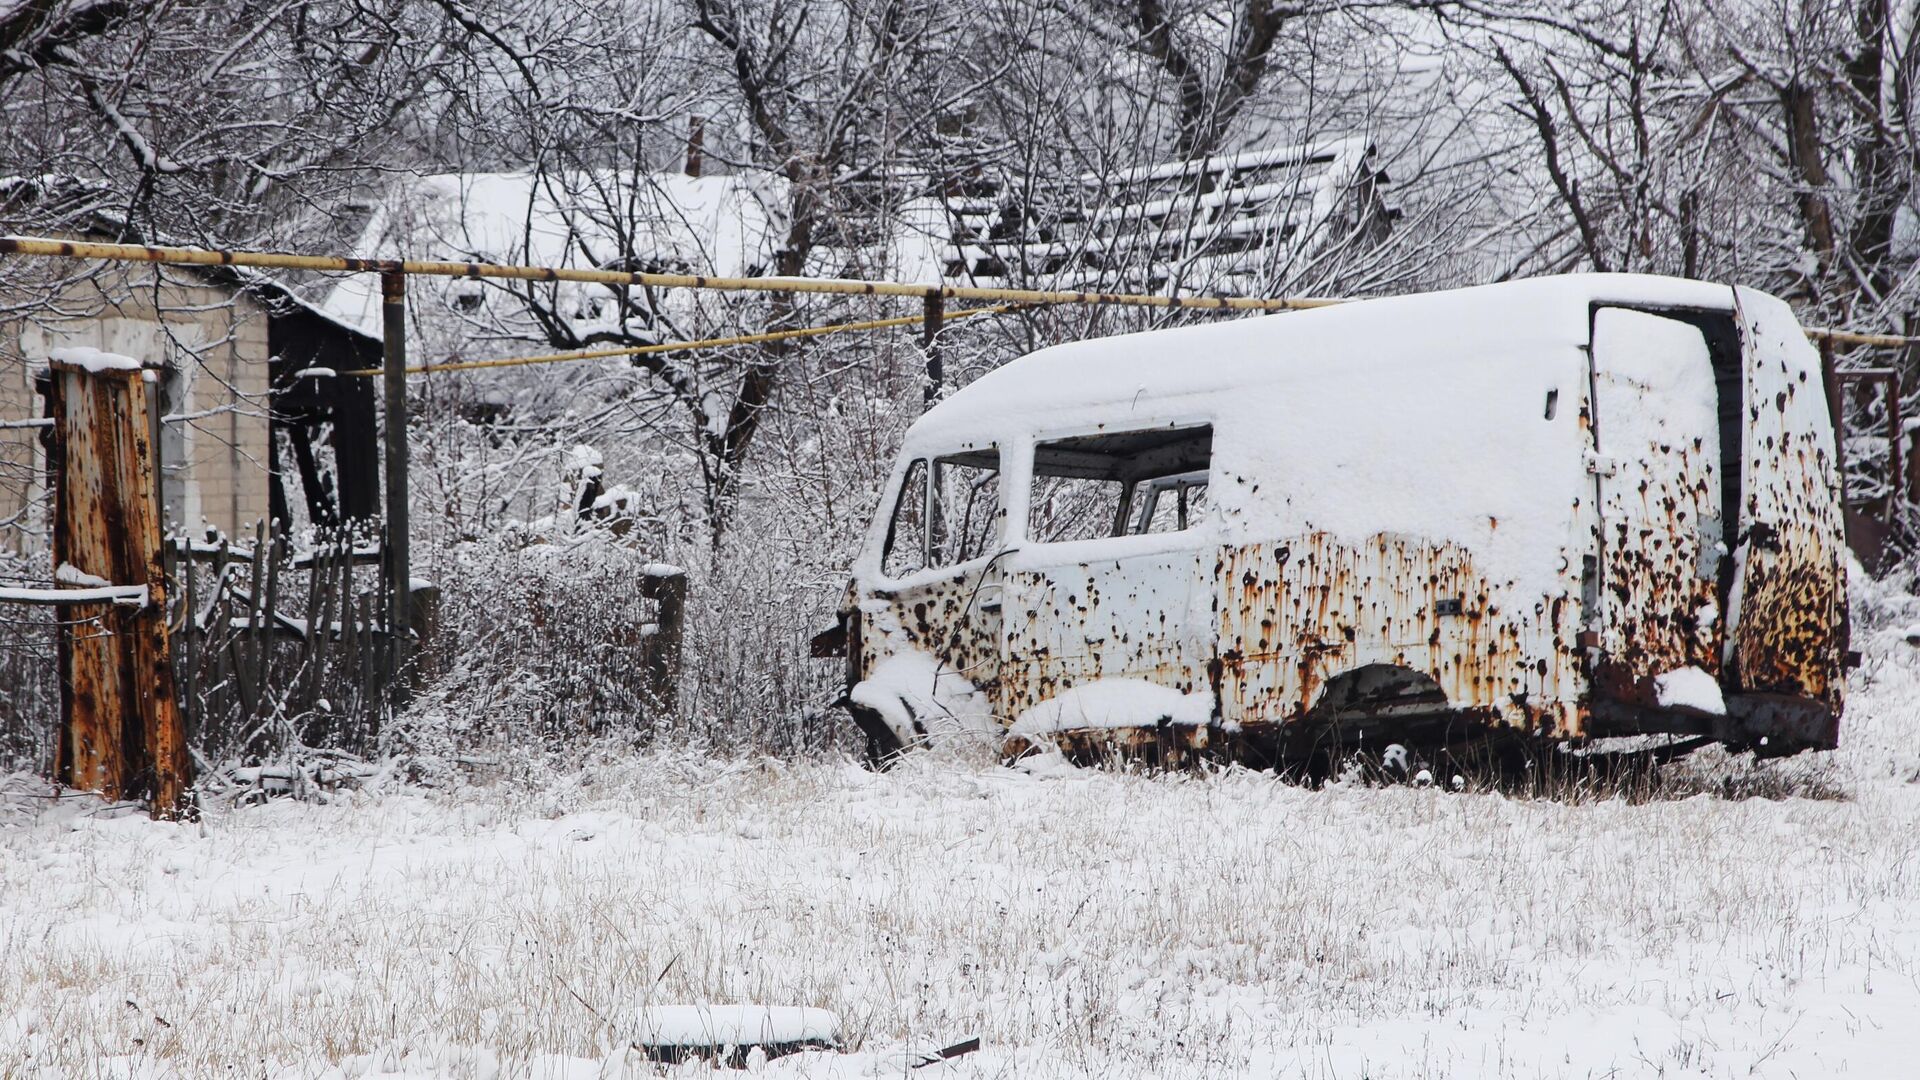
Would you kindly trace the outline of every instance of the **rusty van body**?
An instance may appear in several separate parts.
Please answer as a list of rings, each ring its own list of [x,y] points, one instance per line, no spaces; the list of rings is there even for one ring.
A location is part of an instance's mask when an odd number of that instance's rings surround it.
[[[846,656],[849,709],[880,753],[965,729],[1083,753],[1091,747],[1202,751],[1273,763],[1339,746],[1505,733],[1552,741],[1669,732],[1773,755],[1836,745],[1847,651],[1846,565],[1828,409],[1818,358],[1785,303],[1747,289],[1650,277],[1579,274],[1060,345],[1019,359],[951,395],[911,428],[858,561],[839,626],[815,642],[819,652]]]

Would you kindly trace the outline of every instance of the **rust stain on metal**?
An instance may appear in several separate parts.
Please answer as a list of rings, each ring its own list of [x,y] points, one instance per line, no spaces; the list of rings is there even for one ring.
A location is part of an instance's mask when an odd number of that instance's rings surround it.
[[[1745,453],[1765,468],[1748,468],[1764,479],[1743,491],[1742,525],[1733,590],[1737,618],[1727,650],[1727,675],[1740,691],[1815,699],[1837,717],[1844,704],[1843,668],[1849,633],[1845,583],[1845,542],[1837,497],[1839,464],[1832,450],[1830,422],[1817,366],[1789,364],[1795,343],[1768,340],[1761,327],[1743,326],[1746,345],[1766,358],[1763,364],[1749,364],[1745,412]]]
[[[1582,734],[1579,716],[1559,705],[1579,669],[1572,612],[1564,597],[1508,600],[1512,585],[1482,577],[1465,548],[1382,534],[1356,546],[1318,532],[1295,540],[1230,548],[1221,553],[1222,579],[1228,592],[1220,629],[1222,718],[1243,725],[1297,723],[1309,720],[1335,680],[1368,667],[1389,667],[1405,674],[1398,682],[1382,682],[1379,704],[1387,705],[1414,685],[1445,695],[1441,709],[1483,709],[1509,727],[1565,737]]]
[[[995,683],[999,661],[999,618],[994,612],[982,610],[983,571],[910,589],[879,591],[859,612],[856,639],[850,650],[857,675],[864,677],[880,660],[904,647],[930,654],[981,689],[990,689]]]

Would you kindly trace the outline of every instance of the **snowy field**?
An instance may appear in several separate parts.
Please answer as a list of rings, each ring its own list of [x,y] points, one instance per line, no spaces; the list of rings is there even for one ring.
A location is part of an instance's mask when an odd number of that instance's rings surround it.
[[[0,1077],[623,1077],[674,1071],[625,1052],[640,1007],[690,1002],[815,1006],[838,1013],[848,1053],[803,1053],[755,1066],[760,1075],[966,1077],[1711,1077],[1912,1076],[1920,1052],[1920,656],[1895,633],[1870,640],[1840,752],[1760,765],[1703,755],[1665,797],[1532,800],[1498,793],[1344,784],[1314,792],[1250,772],[1154,777],[923,758],[885,776],[840,763],[722,762],[682,753],[601,762],[572,774],[430,792],[391,781],[327,805],[211,806],[201,825],[162,825],[12,779],[0,801]],[[919,1053],[978,1035],[985,1048],[953,1062],[909,1071]]]

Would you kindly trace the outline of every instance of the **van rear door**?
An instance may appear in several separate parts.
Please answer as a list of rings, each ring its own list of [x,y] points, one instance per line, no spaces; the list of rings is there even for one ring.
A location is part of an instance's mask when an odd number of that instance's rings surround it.
[[[1741,287],[1735,291],[1746,378],[1741,510],[1730,599],[1731,637],[1725,654],[1734,689],[1772,707],[1771,734],[1817,746],[1833,746],[1844,689],[1843,664],[1847,644],[1846,553],[1838,501],[1833,433],[1818,354],[1784,301]]]
[[[1603,307],[1594,312],[1592,350],[1594,456],[1590,463],[1599,510],[1597,624],[1600,653],[1592,673],[1599,697],[1643,707],[1659,705],[1654,678],[1689,666],[1719,676],[1723,625],[1718,582],[1726,550],[1723,538],[1719,404],[1710,350],[1700,330],[1684,321],[1625,308]]]

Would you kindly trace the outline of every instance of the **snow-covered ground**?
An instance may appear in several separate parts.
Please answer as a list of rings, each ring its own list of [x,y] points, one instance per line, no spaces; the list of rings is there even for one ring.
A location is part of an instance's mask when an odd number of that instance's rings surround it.
[[[1346,784],[1314,792],[1250,772],[1155,777],[1062,769],[1032,773],[926,756],[884,776],[836,763],[722,762],[681,752],[598,762],[571,775],[430,793],[391,782],[334,803],[211,807],[201,825],[163,825],[11,781],[0,801],[0,1077],[622,1077],[661,1071],[623,1050],[644,1008],[702,1002],[826,1008],[837,1015],[849,1053],[799,1053],[758,1067],[770,1076],[1880,1077],[1913,1075],[1920,1036],[1920,656],[1895,630],[1871,640],[1840,752],[1760,765],[1709,755],[1686,767],[1714,792],[1687,797],[1532,800],[1496,793]],[[978,1035],[985,1048],[950,1063],[909,1071],[919,1053]]]

